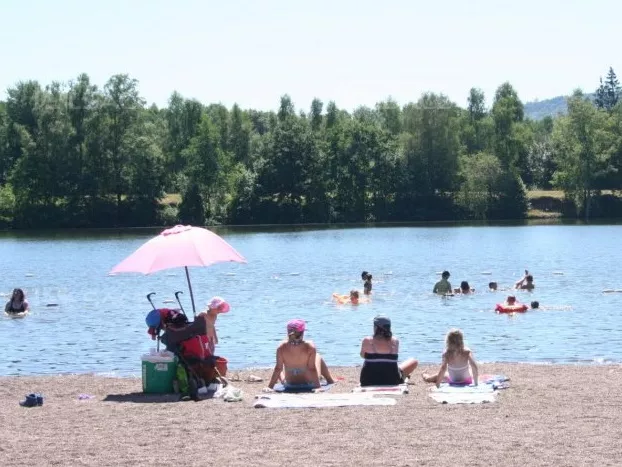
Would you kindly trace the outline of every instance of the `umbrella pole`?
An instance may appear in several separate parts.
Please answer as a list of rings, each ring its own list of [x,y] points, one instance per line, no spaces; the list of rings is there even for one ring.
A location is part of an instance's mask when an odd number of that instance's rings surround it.
[[[196,317],[196,311],[194,298],[190,279],[189,274],[188,267],[185,267],[185,271],[189,288],[192,306],[193,314],[194,317]]]

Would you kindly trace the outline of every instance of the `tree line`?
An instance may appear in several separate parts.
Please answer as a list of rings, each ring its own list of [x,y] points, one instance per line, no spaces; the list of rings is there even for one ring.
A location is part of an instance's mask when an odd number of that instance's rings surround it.
[[[472,88],[465,109],[441,94],[425,93],[417,101],[401,106],[391,99],[349,112],[315,98],[307,110],[297,110],[289,96],[283,95],[277,112],[202,104],[173,92],[165,109],[147,105],[139,93],[138,82],[127,75],[113,75],[100,90],[85,73],[67,83],[55,82],[44,87],[35,81],[20,82],[8,90],[6,102],[0,102],[0,224],[17,228],[169,225],[175,223],[274,224],[525,218],[528,208],[527,189],[562,189],[577,215],[588,217],[622,212],[616,190],[622,190],[622,111],[620,85],[612,68],[598,88],[593,102],[577,90],[569,99],[567,115],[535,121],[525,117],[523,104],[509,82],[499,86],[489,107],[482,90]],[[181,194],[180,204],[161,203],[166,194]],[[603,196],[604,189],[615,194]]]

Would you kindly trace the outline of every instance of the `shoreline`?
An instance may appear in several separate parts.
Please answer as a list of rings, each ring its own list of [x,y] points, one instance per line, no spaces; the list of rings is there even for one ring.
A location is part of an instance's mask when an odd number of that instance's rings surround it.
[[[142,377],[140,365],[137,365],[136,371],[130,374],[122,373],[116,373],[113,371],[105,371],[99,372],[95,371],[75,372],[47,373],[11,374],[0,375],[0,380],[8,378],[47,378],[58,377],[79,376],[98,377],[105,378],[134,379]],[[520,362],[502,361],[477,361],[478,365],[495,366],[546,366],[573,367],[599,367],[622,366],[622,361],[608,361],[603,361],[586,360],[574,362],[565,362],[543,361],[539,362],[525,361]],[[268,366],[253,366],[236,368],[228,367],[228,374],[233,373],[260,372],[272,371],[273,365]],[[330,370],[353,370],[360,371],[362,365],[329,365]],[[434,368],[440,366],[440,362],[423,362],[419,361],[419,367]]]
[[[0,376],[0,414],[6,423],[0,424],[0,457],[6,465],[128,465],[247,465],[262,466],[291,465],[292,459],[301,465],[311,465],[321,458],[323,464],[334,466],[386,465],[399,466],[430,465],[454,466],[466,459],[470,465],[556,465],[617,465],[622,442],[617,433],[622,410],[618,395],[622,390],[622,364],[594,365],[540,365],[536,364],[480,363],[480,374],[504,374],[510,378],[510,388],[500,390],[495,403],[468,405],[442,405],[428,397],[429,385],[421,381],[420,372],[436,369],[437,365],[421,365],[412,376],[408,395],[397,396],[397,405],[308,409],[257,409],[252,407],[253,398],[266,386],[272,370],[231,370],[227,374],[230,383],[243,391],[243,401],[227,403],[219,400],[179,403],[176,395],[144,395],[140,378],[125,378],[90,375]],[[330,391],[338,393],[351,392],[358,383],[359,369],[355,367],[333,367],[332,372],[338,382]],[[41,392],[45,398],[43,407],[23,408],[17,403],[29,392]],[[246,382],[251,374],[264,380],[260,382]],[[84,400],[78,399],[83,393],[94,397]]]

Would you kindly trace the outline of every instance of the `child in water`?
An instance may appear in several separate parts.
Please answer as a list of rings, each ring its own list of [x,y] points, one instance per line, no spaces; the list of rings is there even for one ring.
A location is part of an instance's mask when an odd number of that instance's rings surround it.
[[[353,305],[357,305],[361,303],[368,303],[369,301],[367,298],[361,299],[358,290],[351,290],[349,295],[342,295],[335,293],[331,296],[336,300],[338,304],[343,304],[350,303]]]
[[[466,281],[462,281],[460,285],[460,288],[454,289],[454,293],[459,294],[470,294],[475,292],[475,289],[471,288],[468,282]]]
[[[364,287],[364,294],[366,295],[370,295],[372,290],[372,275],[366,271],[362,271],[361,277],[364,282],[363,289]]]
[[[442,356],[442,363],[438,373],[434,374],[422,373],[423,380],[429,383],[435,383],[438,388],[443,381],[446,371],[448,374],[448,383],[453,384],[478,385],[478,367],[471,350],[465,347],[463,333],[458,329],[451,329],[446,336],[446,348]]]

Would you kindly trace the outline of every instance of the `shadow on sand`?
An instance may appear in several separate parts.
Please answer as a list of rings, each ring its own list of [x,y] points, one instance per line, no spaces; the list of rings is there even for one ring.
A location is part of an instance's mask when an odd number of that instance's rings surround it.
[[[122,403],[126,402],[139,403],[169,403],[182,401],[180,394],[147,394],[140,392],[136,393],[122,394],[110,394],[103,399],[104,402],[117,402]]]

